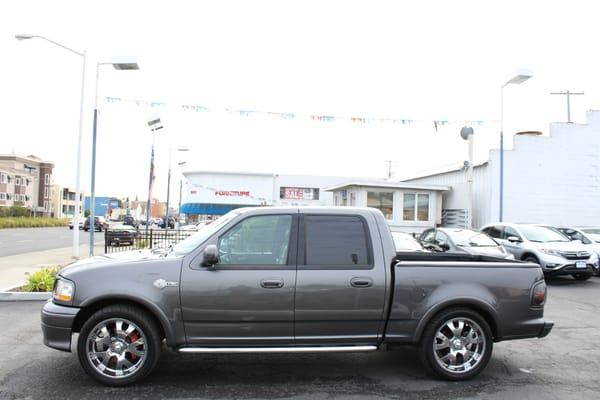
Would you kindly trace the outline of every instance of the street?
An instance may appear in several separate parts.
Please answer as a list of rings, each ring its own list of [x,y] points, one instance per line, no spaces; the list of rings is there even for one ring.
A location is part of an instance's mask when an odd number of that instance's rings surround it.
[[[0,334],[0,399],[30,398],[34,399],[159,398],[288,398],[419,399],[455,398],[500,399],[572,399],[595,398],[600,390],[597,373],[600,368],[600,349],[595,344],[600,326],[598,296],[600,289],[600,278],[594,278],[585,282],[577,282],[570,278],[561,278],[550,283],[546,316],[557,324],[547,338],[497,343],[488,367],[480,376],[468,382],[456,383],[434,379],[419,365],[415,350],[407,349],[384,352],[352,354],[254,355],[182,356],[166,348],[154,373],[141,384],[124,388],[109,388],[101,386],[85,375],[78,363],[76,355],[53,350],[43,346],[39,320],[41,302],[0,303],[0,325],[4,328]]]
[[[0,257],[46,250],[68,247],[72,245],[72,237],[73,231],[66,227],[53,227],[49,228],[22,228],[0,229]],[[85,244],[89,243],[89,233],[82,230],[80,232],[80,243]],[[104,232],[95,232],[95,244],[104,243]]]

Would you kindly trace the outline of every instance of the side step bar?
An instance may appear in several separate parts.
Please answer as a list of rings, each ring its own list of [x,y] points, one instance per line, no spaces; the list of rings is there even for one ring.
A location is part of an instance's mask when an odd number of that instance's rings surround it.
[[[301,347],[183,347],[178,349],[179,352],[184,353],[198,353],[209,354],[213,353],[222,354],[249,353],[299,353],[322,352],[358,352],[375,351],[379,348],[376,346],[305,346]]]

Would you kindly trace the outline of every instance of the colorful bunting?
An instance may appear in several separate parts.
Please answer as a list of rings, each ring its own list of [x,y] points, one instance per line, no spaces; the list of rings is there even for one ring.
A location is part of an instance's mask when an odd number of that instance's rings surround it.
[[[411,125],[417,123],[422,123],[427,121],[402,118],[375,118],[360,116],[354,116],[348,117],[344,116],[322,115],[303,115],[294,113],[235,109],[226,108],[225,112],[243,117],[260,116],[266,116],[290,120],[299,117],[304,117],[313,121],[329,123],[337,121],[349,121],[353,123],[368,124],[377,123]],[[137,99],[130,99],[115,97],[105,97],[106,102],[111,104],[120,103],[127,103],[134,104],[139,107],[149,107],[154,109],[158,108],[175,107],[183,111],[206,112],[215,111],[207,106],[197,105],[174,104],[170,103],[149,101]],[[442,127],[450,124],[461,125],[481,126],[486,122],[496,123],[498,121],[491,121],[475,120],[465,121],[433,120],[433,127],[436,132]]]

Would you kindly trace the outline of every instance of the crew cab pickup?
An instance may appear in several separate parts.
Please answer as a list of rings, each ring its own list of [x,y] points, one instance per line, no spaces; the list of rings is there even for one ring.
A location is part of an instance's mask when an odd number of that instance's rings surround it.
[[[239,209],[230,212],[185,240],[167,249],[135,251],[99,256],[79,261],[62,270],[56,280],[52,299],[43,308],[41,318],[45,344],[55,349],[71,351],[72,334],[79,333],[76,345],[79,361],[85,372],[103,384],[117,386],[139,381],[150,373],[158,361],[162,343],[182,353],[354,352],[384,350],[398,344],[417,345],[422,363],[432,372],[445,379],[460,380],[471,378],[483,370],[490,359],[494,342],[512,339],[545,337],[554,324],[543,319],[546,287],[540,265],[482,256],[415,252],[396,252],[390,230],[382,213],[377,209],[341,207],[297,208],[260,207]]]

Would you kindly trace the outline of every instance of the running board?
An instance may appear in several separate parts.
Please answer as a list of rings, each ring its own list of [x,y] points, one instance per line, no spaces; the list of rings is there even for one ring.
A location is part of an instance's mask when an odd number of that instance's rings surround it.
[[[183,347],[178,349],[179,352],[184,353],[202,353],[206,354],[213,353],[227,354],[240,353],[300,353],[323,352],[359,352],[376,351],[378,346],[304,346],[302,347]]]

